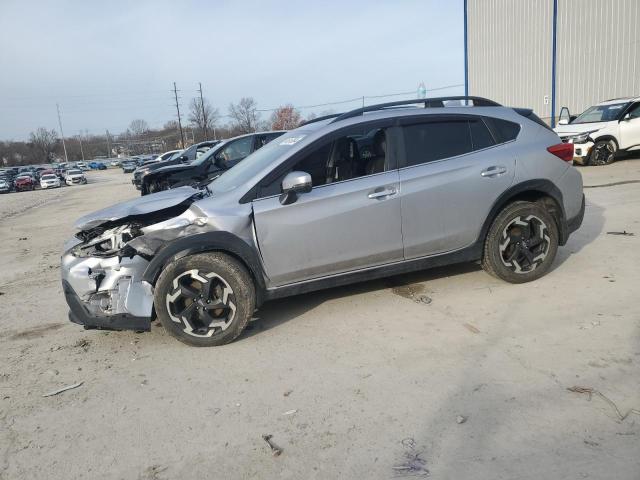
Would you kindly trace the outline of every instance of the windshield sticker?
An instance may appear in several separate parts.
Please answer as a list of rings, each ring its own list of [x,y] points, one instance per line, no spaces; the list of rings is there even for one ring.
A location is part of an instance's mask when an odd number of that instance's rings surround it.
[[[306,135],[299,135],[301,136],[290,137],[285,139],[281,142],[280,141],[279,145],[293,145],[303,139]]]

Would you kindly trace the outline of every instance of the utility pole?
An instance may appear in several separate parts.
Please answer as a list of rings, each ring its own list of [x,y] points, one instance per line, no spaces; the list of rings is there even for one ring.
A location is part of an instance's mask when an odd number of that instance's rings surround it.
[[[85,159],[83,151],[82,139],[82,135],[81,132],[78,136],[79,141],[80,145],[81,153],[83,162]]]
[[[199,83],[199,90],[201,102],[201,107],[203,120],[204,130],[204,140],[208,140],[208,120],[206,114],[205,107],[203,99],[202,87],[200,81]]]
[[[69,163],[68,162],[68,159],[66,147],[63,130],[60,111],[59,104],[56,104],[59,123],[59,127],[60,129],[63,146],[65,157],[65,162]]]
[[[107,153],[107,158],[110,158],[111,154],[110,139],[110,135],[108,129],[106,131]]]
[[[184,133],[182,128],[181,121],[177,91],[176,83],[174,82],[173,81],[174,86],[173,93],[174,91],[175,101],[175,105],[177,110],[177,114],[182,147],[183,149],[185,148],[185,144]]]

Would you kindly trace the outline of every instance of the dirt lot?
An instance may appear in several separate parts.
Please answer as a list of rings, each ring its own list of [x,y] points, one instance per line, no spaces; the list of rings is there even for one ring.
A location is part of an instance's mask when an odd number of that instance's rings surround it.
[[[209,349],[190,348],[172,339],[157,325],[148,333],[86,331],[69,322],[59,280],[59,256],[62,242],[73,234],[72,222],[82,214],[136,195],[127,176],[116,170],[89,173],[89,185],[0,196],[0,477],[4,479],[27,479],[388,478],[427,472],[436,479],[640,479],[640,415],[631,412],[623,421],[617,414],[640,408],[640,159],[630,159],[602,168],[583,168],[587,199],[585,224],[560,251],[552,272],[533,284],[509,285],[491,278],[474,265],[464,265],[294,297],[265,305],[246,333],[232,345]],[[269,433],[284,453],[274,458],[261,436]],[[42,394],[82,381],[81,387],[45,399]],[[570,392],[572,386],[590,387],[605,395]],[[636,236],[611,235],[606,232],[625,230]],[[425,294],[432,303],[420,302]]]

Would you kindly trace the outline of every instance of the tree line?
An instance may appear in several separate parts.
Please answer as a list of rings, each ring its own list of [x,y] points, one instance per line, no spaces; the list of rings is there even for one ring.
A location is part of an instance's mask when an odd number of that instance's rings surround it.
[[[264,130],[288,130],[298,127],[302,122],[316,117],[315,113],[303,118],[299,111],[291,105],[283,105],[272,112],[267,118],[263,119],[256,101],[250,97],[244,97],[237,102],[229,105],[225,116],[226,122],[222,122],[223,117],[217,108],[214,108],[206,98],[197,97],[190,101],[187,122],[183,127],[185,145],[183,145],[177,120],[167,121],[161,128],[152,129],[144,119],[133,119],[126,131],[113,136],[107,131],[102,135],[90,135],[87,131],[83,134],[64,138],[64,145],[69,161],[90,160],[97,157],[114,157],[118,155],[137,155],[147,153],[154,153],[186,147],[194,143],[206,140],[228,138],[247,133]],[[0,166],[10,166],[49,163],[64,158],[63,142],[56,130],[40,127],[30,133],[29,141],[0,141]]]

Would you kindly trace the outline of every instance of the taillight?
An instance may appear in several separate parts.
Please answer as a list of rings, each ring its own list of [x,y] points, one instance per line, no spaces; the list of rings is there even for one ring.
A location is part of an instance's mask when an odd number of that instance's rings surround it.
[[[574,154],[574,143],[561,143],[548,147],[547,149],[549,152],[561,159],[568,162],[573,160]]]

